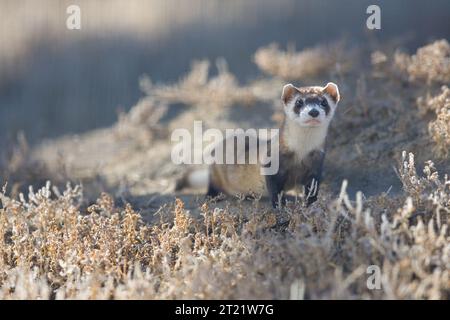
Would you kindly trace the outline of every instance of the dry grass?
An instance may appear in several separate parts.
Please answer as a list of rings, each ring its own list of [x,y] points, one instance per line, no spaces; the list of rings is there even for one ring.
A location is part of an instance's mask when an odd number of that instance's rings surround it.
[[[44,182],[41,177],[46,177],[46,179],[55,178],[55,176],[51,175],[43,163],[31,157],[31,151],[27,141],[23,133],[20,133],[17,138],[17,142],[14,144],[6,146],[1,150],[0,157],[0,180],[3,184],[7,184],[10,188],[10,194],[15,197],[23,187],[27,187],[30,181],[37,183]]]
[[[418,97],[417,102],[421,113],[424,117],[429,113],[433,114],[435,119],[430,122],[428,126],[429,133],[435,145],[435,150],[437,155],[443,158],[448,157],[450,148],[450,89],[446,86],[441,87],[441,93],[433,97],[428,94],[427,97]]]
[[[433,97],[428,94],[427,97],[418,97],[417,102],[421,115],[425,116],[430,113],[433,114],[435,119],[430,122],[428,126],[429,133],[435,145],[435,151],[437,155],[443,158],[448,157],[450,148],[450,89],[446,86],[441,87],[441,93]]]
[[[155,99],[169,103],[180,103],[202,107],[213,107],[218,108],[227,107],[236,104],[250,105],[255,103],[259,98],[251,88],[244,87],[239,85],[234,75],[229,72],[227,64],[224,59],[218,59],[216,63],[218,74],[210,78],[210,64],[208,60],[197,61],[192,64],[191,71],[182,79],[176,84],[170,86],[166,85],[154,85],[148,77],[144,77],[141,81],[141,87],[146,94],[155,98]]]
[[[449,154],[450,144],[450,91],[447,85],[442,86],[439,92],[439,84],[450,82],[450,45],[447,40],[443,39],[429,44],[417,49],[416,54],[410,56],[397,50],[392,58],[381,51],[376,51],[372,53],[371,58],[372,65],[376,76],[384,77],[399,78],[418,86],[413,94],[417,96],[416,101],[418,108],[418,115],[421,121],[427,120],[428,134],[434,145],[433,151],[435,155],[441,159],[447,158]]]
[[[168,210],[174,218],[167,223],[163,220],[152,225],[142,223],[140,216],[128,205],[121,209],[116,207],[112,198],[105,194],[93,205],[84,210],[81,188],[68,186],[62,194],[49,184],[37,192],[30,191],[27,198],[11,199],[3,191],[0,230],[1,298],[39,299],[56,298],[106,299],[205,298],[223,299],[236,298],[289,298],[292,283],[297,282],[304,290],[304,298],[333,298],[448,299],[450,294],[448,221],[450,216],[450,182],[447,177],[440,181],[430,162],[425,170],[425,178],[416,174],[413,156],[404,154],[404,162],[399,170],[408,197],[392,198],[382,195],[363,201],[361,192],[357,194],[355,202],[349,200],[344,184],[338,198],[321,200],[310,209],[295,203],[282,212],[263,211],[257,202],[250,208],[246,209],[238,204],[219,209],[211,203],[201,205],[202,218],[195,218],[185,209],[182,201],[178,200]],[[366,267],[376,264],[382,268],[382,290],[368,290],[366,284]]]
[[[444,108],[448,108],[450,101],[450,89],[446,86],[441,86],[441,93],[433,97],[429,93],[426,97],[422,97],[422,96],[417,99],[417,103],[419,107],[419,111],[422,116],[426,116],[429,113],[436,113],[440,110]]]
[[[176,125],[192,126],[191,120],[201,115],[215,117],[222,125],[231,123],[227,113],[233,105],[251,119],[259,116],[258,103],[274,104],[271,113],[262,115],[267,119],[282,112],[278,101],[282,82],[275,77],[301,79],[309,73],[292,67],[293,74],[275,68],[268,72],[276,76],[241,85],[228,70],[224,61],[218,61],[218,74],[211,77],[208,61],[194,63],[191,72],[175,84],[155,84],[143,77],[142,86],[147,95],[129,113],[121,115],[118,123],[109,129],[51,143],[41,150],[40,163],[31,156],[25,142],[0,163],[10,186],[17,180],[22,186],[37,181],[25,172],[38,174],[39,180],[57,175],[66,162],[57,156],[61,153],[77,168],[65,174],[72,180],[82,181],[83,186],[59,188],[48,183],[36,193],[31,187],[27,195],[17,194],[19,188],[6,187],[0,195],[0,299],[187,299],[282,299],[290,298],[291,289],[298,290],[302,299],[450,299],[450,234],[448,228],[450,213],[450,181],[448,176],[437,172],[436,167],[448,169],[448,134],[448,88],[443,86],[441,94],[434,97],[411,85],[406,87],[389,70],[390,58],[381,51],[371,55],[373,69],[342,75],[339,84],[344,98],[331,128],[328,171],[319,200],[309,208],[304,207],[301,199],[281,210],[273,210],[262,198],[251,202],[241,199],[231,199],[221,203],[200,201],[189,195],[163,191],[175,178],[176,167],[169,161],[168,131]],[[400,163],[396,166],[403,190],[397,193],[377,192],[368,197],[359,191],[354,198],[347,180],[341,184],[340,172],[358,180],[371,174],[383,179],[387,173],[393,174],[392,165],[397,158]],[[258,51],[273,54],[277,65],[295,65],[307,58],[323,62],[321,54],[284,53],[271,48]],[[412,149],[419,159],[428,158],[433,145],[440,147],[438,162],[425,161],[423,174],[418,174],[413,154],[399,151]],[[371,265],[379,266],[382,273],[380,290],[368,290],[366,269]],[[110,183],[107,187],[115,192],[113,196],[103,192],[92,205],[92,186],[98,179]],[[178,102],[188,107],[166,124],[164,118]],[[316,68],[308,76],[318,77],[321,71]],[[430,124],[427,132],[430,113],[438,115]],[[431,92],[433,88],[429,82],[424,90]],[[172,201],[175,196],[188,199]],[[432,79],[442,79],[440,75],[433,75]],[[324,84],[328,77],[319,78]],[[418,101],[418,108],[410,107]]]
[[[257,50],[254,56],[254,61],[262,71],[272,76],[276,76],[286,80],[303,80],[327,73],[333,70],[338,70],[341,72],[349,68],[348,56],[344,52],[342,43],[326,46],[319,46],[312,48],[308,48],[298,52],[291,46],[285,51],[280,50],[278,44],[272,44],[266,47],[261,48]]]
[[[430,84],[433,83],[450,83],[450,45],[447,40],[443,39],[425,46],[418,49],[415,55],[410,56],[404,53],[397,52],[394,58],[395,60],[395,65],[402,71],[406,73],[411,81],[422,80]]]
[[[149,97],[145,97],[138,102],[136,106],[135,105],[129,113],[120,113],[118,121],[116,125],[116,134],[119,139],[133,139],[140,145],[147,147],[156,139],[167,136],[167,130],[160,122],[166,113],[168,108],[166,104],[160,103]]]

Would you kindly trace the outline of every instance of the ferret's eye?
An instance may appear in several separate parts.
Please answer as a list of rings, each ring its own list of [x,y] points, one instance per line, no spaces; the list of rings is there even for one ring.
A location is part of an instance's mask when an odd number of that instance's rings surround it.
[[[328,106],[328,102],[327,99],[323,99],[321,103],[321,105],[325,107]]]
[[[299,108],[303,106],[304,103],[302,99],[298,99],[296,102],[295,106]]]

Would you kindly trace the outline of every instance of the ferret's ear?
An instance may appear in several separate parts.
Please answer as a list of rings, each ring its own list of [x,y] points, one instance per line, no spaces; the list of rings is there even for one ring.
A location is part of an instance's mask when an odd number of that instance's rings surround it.
[[[289,84],[284,85],[281,97],[282,100],[285,105],[291,100],[298,91],[296,87],[289,83]]]
[[[330,82],[323,88],[323,92],[328,94],[334,101],[335,103],[339,102],[340,98],[340,95],[338,87],[335,83],[331,82]]]

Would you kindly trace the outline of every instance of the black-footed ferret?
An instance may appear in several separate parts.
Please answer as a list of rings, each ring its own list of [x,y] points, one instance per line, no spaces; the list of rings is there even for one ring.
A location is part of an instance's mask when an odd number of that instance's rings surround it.
[[[308,205],[316,201],[322,174],[322,169],[325,153],[325,142],[329,125],[333,117],[340,98],[339,90],[336,84],[330,82],[324,87],[317,86],[301,87],[297,88],[291,84],[284,85],[281,97],[285,114],[283,124],[279,132],[279,152],[278,171],[271,175],[262,175],[260,170],[262,166],[261,162],[254,164],[211,164],[208,169],[191,172],[177,182],[176,190],[187,186],[196,187],[208,187],[207,196],[214,197],[222,193],[231,195],[242,194],[247,195],[261,194],[270,197],[273,206],[275,207],[283,193],[301,185],[305,186],[305,195]],[[251,150],[246,140],[245,154],[237,155],[246,157]],[[234,141],[234,137],[224,139],[225,144]]]

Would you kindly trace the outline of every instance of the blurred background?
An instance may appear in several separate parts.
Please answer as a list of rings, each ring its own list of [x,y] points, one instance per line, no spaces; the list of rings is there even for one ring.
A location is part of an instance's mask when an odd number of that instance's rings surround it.
[[[188,71],[192,60],[207,58],[213,61],[218,57],[225,57],[231,71],[241,83],[258,77],[259,71],[250,57],[260,47],[275,41],[283,46],[294,43],[296,50],[345,38],[351,45],[401,38],[404,51],[410,51],[432,40],[450,37],[450,0],[423,1],[419,0],[374,1],[354,0],[329,1],[317,0],[187,0],[183,1],[169,0],[73,0],[69,1],[43,0],[0,0],[0,145],[15,141],[19,132],[23,132],[30,143],[35,144],[45,139],[106,126],[116,122],[118,110],[129,110],[142,95],[138,83],[141,75],[148,74],[154,82],[173,82]],[[366,27],[366,7],[372,3],[381,6],[381,31],[369,31]],[[67,7],[72,4],[81,6],[82,30],[66,30]]]

